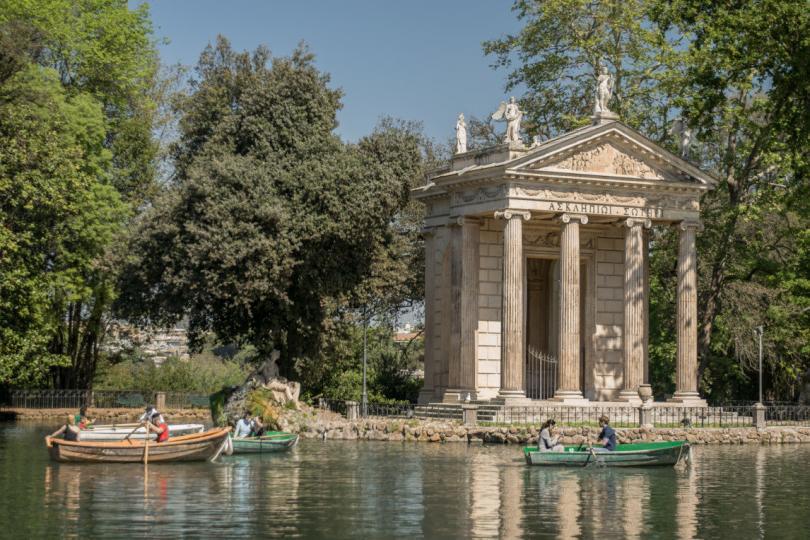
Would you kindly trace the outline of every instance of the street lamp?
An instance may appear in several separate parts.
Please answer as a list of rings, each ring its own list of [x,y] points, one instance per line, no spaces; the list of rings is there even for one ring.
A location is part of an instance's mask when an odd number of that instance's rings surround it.
[[[363,417],[367,417],[367,403],[368,405],[367,396],[367,329],[368,325],[367,308],[368,307],[364,306],[363,313],[363,361],[362,384],[361,407],[361,413]]]
[[[763,369],[762,365],[763,359],[763,339],[764,327],[761,325],[755,328],[755,330],[759,339],[759,399],[758,403],[761,405],[763,402],[763,393],[762,389],[763,385]]]

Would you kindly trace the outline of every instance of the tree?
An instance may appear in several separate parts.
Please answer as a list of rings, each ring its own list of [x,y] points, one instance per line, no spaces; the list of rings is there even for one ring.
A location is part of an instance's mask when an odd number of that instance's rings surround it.
[[[398,240],[391,225],[408,202],[408,190],[422,165],[416,138],[384,129],[354,144],[345,144],[333,133],[341,92],[328,87],[329,78],[314,67],[314,56],[301,46],[288,58],[270,58],[269,52],[261,47],[252,53],[234,51],[222,36],[201,54],[189,95],[179,100],[179,139],[174,149],[175,176],[171,187],[139,221],[132,234],[122,277],[121,313],[143,322],[168,323],[188,315],[192,341],[199,344],[207,331],[214,331],[221,340],[252,343],[264,360],[275,347],[282,351],[281,373],[292,376],[295,359],[316,353],[325,321],[371,273],[376,261],[395,261],[387,252]]]
[[[626,122],[672,150],[675,142],[668,136],[669,124],[680,115],[699,133],[691,158],[719,179],[718,188],[702,200],[702,218],[707,228],[699,238],[699,370],[704,390],[716,399],[747,391],[751,386],[739,364],[751,360],[752,326],[782,320],[770,346],[775,390],[788,397],[799,373],[807,369],[809,356],[802,342],[808,323],[806,275],[801,231],[807,230],[807,137],[808,129],[807,40],[808,30],[806,5],[785,1],[720,3],[696,0],[658,0],[582,2],[577,0],[518,0],[513,7],[526,24],[519,34],[483,44],[485,51],[496,55],[499,66],[513,68],[506,86],[525,85],[529,90],[521,100],[531,122],[529,130],[549,136],[586,123],[592,101],[593,77],[598,61],[605,60],[617,78],[612,108]],[[652,243],[652,320],[671,325],[674,317],[675,247],[673,231],[657,230]],[[675,347],[672,326],[655,325],[651,337],[651,368],[658,392],[671,388]]]
[[[44,384],[85,387],[91,384],[108,310],[115,292],[112,286],[114,270],[105,256],[131,209],[140,206],[153,188],[155,145],[152,136],[154,105],[151,89],[155,78],[156,55],[146,6],[131,11],[124,0],[11,0],[0,5],[0,82],[3,148],[0,152],[0,173],[3,241],[0,280],[4,289],[0,327],[3,334],[1,383]]]

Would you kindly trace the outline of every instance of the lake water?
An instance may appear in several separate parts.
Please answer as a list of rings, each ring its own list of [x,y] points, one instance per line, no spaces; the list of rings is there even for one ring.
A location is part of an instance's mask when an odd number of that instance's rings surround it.
[[[50,462],[42,439],[54,426],[14,423],[0,425],[0,538],[37,538],[62,536],[88,538],[146,537],[425,538],[810,538],[810,445],[696,447],[692,469],[554,469],[525,466],[518,446],[470,446],[459,444],[303,441],[288,454],[229,457],[218,463],[151,465],[146,472],[141,465],[71,465]]]

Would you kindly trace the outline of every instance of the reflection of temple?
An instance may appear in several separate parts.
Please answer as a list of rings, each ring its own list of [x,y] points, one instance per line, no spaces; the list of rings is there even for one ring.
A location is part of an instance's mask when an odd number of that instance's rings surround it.
[[[517,142],[454,155],[450,166],[431,175],[426,186],[413,190],[413,197],[426,205],[425,385],[419,400],[453,402],[473,398],[525,404],[527,398],[548,399],[577,404],[592,400],[638,401],[637,387],[647,381],[649,227],[675,226],[680,236],[678,263],[677,378],[675,401],[703,404],[697,393],[696,235],[699,230],[699,199],[714,183],[714,179],[613,118],[597,118],[593,124],[528,148]]]

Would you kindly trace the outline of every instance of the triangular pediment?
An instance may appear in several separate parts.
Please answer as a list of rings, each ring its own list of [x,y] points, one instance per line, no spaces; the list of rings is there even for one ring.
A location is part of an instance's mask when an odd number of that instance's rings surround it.
[[[687,183],[710,186],[716,182],[711,177],[680,157],[673,154],[621,123],[615,122],[607,125],[587,127],[546,142],[531,150],[524,156],[510,163],[508,169],[517,172],[546,174],[554,176],[576,176],[586,178],[611,178],[622,181],[667,182]]]
[[[667,176],[660,166],[648,163],[630,154],[609,142],[602,142],[590,146],[586,149],[579,149],[562,158],[531,167],[532,170],[570,171],[603,175],[610,175],[639,178],[647,180],[664,180]]]

